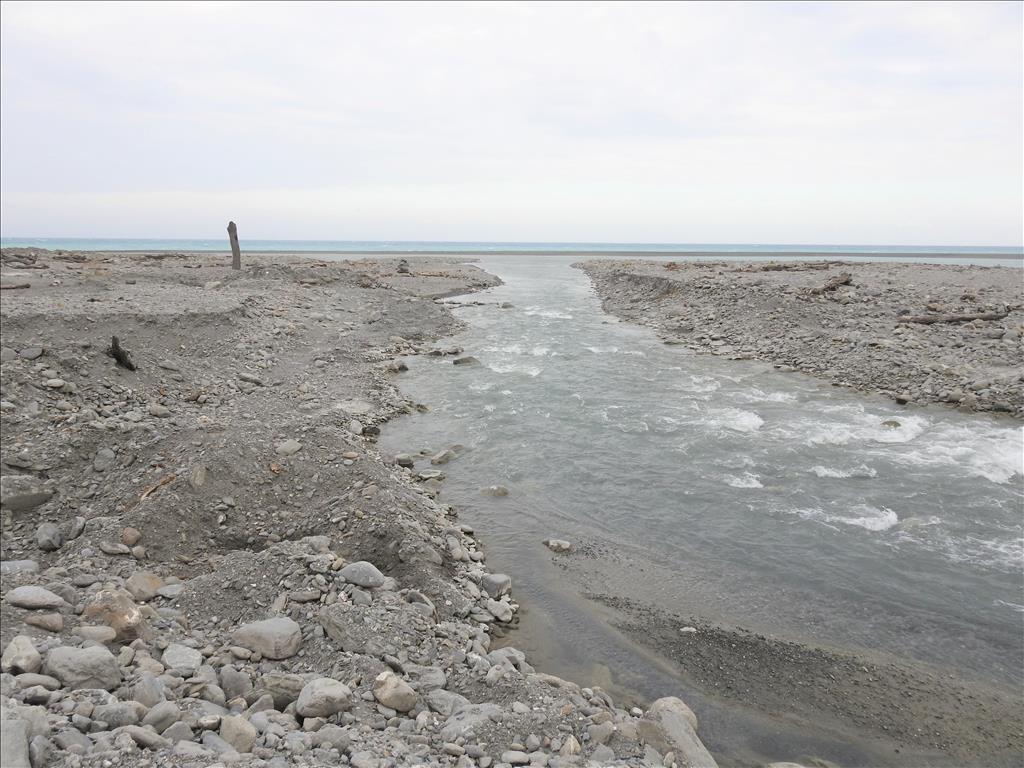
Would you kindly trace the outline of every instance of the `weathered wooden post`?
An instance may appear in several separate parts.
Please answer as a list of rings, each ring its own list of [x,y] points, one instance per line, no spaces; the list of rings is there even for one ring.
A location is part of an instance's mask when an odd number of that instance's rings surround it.
[[[241,256],[236,224],[230,220],[227,228],[232,254],[232,268],[237,270],[241,268]]]

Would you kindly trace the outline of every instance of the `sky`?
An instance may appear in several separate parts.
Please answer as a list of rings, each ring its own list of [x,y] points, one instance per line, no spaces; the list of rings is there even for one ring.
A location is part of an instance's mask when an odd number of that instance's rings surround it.
[[[1022,3],[1000,3],[369,3],[4,3],[0,15],[0,229],[4,237],[219,237],[233,218],[242,238],[574,242],[850,244],[1020,246],[1024,227],[1024,56]]]

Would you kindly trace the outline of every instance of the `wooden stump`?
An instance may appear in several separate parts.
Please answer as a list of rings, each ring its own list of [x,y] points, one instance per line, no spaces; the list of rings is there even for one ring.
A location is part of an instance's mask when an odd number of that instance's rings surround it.
[[[238,270],[241,268],[241,258],[240,247],[237,234],[237,226],[233,221],[229,221],[227,228],[232,254],[232,268]]]

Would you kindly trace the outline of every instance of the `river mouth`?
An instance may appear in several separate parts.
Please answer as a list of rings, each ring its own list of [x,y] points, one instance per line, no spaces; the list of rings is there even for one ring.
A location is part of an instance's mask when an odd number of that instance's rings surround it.
[[[806,755],[848,765],[1009,764],[1019,763],[1021,658],[1021,433],[1013,422],[935,408],[905,409],[889,401],[836,389],[796,374],[781,374],[763,363],[699,356],[662,344],[649,329],[618,323],[603,312],[584,274],[570,267],[571,257],[485,257],[480,266],[504,279],[505,285],[468,298],[457,312],[469,328],[441,345],[459,344],[480,363],[453,367],[450,358],[416,357],[400,381],[403,392],[430,407],[430,412],[392,422],[381,437],[384,451],[411,453],[461,446],[445,470],[443,495],[482,536],[491,570],[509,573],[524,609],[520,628],[509,638],[542,669],[641,700],[680,694],[701,716],[701,736],[724,764],[751,764]],[[957,701],[965,698],[997,723],[994,735],[980,735]],[[573,541],[574,552],[556,556],[540,543],[549,536]],[[861,702],[866,715],[827,710],[830,699]],[[492,485],[506,485],[510,495],[496,498],[481,491]],[[831,690],[831,697],[803,696],[808,686]],[[968,740],[967,752],[950,752],[949,740]]]

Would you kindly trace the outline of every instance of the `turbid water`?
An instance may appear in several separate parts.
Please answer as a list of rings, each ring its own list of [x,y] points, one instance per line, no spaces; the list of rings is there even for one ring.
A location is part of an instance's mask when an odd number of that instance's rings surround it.
[[[607,683],[649,698],[675,692],[672,665],[627,640],[587,594],[637,596],[674,614],[851,652],[931,664],[962,677],[1014,688],[1020,686],[1024,648],[1022,438],[1016,422],[940,409],[910,409],[757,363],[694,355],[661,343],[651,330],[618,322],[603,312],[584,274],[570,267],[571,257],[486,256],[480,264],[506,284],[470,298],[490,303],[457,310],[469,328],[451,340],[479,359],[479,365],[453,366],[450,358],[415,357],[400,382],[405,392],[431,409],[388,425],[382,448],[396,453],[463,445],[446,471],[443,495],[482,536],[492,570],[508,572],[526,609],[522,638],[542,667],[587,675],[606,668]],[[616,564],[591,584],[573,582],[541,541],[549,536],[573,541],[582,557]],[[712,748],[739,724],[709,704],[712,720],[704,734]],[[493,498],[480,490],[497,483],[510,489],[507,498]]]

